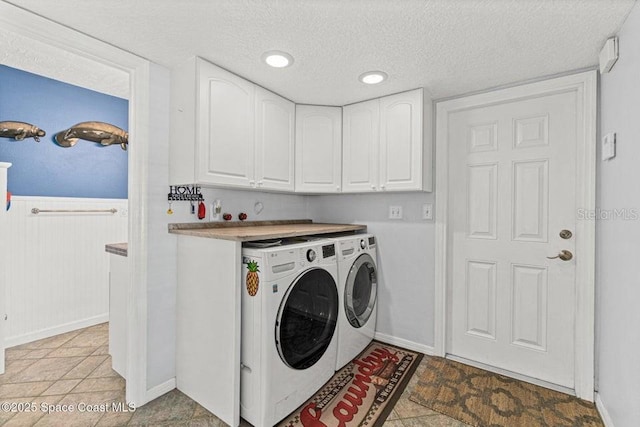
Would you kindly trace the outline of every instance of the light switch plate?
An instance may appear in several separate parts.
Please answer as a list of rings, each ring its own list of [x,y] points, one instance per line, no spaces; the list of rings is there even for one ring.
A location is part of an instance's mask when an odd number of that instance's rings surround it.
[[[605,161],[612,159],[616,156],[616,133],[609,133],[604,136],[602,140],[602,160]]]

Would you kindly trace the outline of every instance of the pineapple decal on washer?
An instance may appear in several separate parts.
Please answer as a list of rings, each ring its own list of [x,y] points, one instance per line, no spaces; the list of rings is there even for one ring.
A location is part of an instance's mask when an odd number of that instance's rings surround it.
[[[257,262],[252,260],[247,263],[247,267],[248,271],[246,277],[246,287],[248,292],[250,296],[254,296],[257,294],[259,286],[259,277],[258,273],[259,271],[259,267]]]

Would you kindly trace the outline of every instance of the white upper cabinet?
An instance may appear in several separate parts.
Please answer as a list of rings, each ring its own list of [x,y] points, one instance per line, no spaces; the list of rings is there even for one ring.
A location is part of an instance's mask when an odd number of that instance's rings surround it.
[[[378,98],[370,101],[350,105],[343,107],[343,160],[342,179],[344,192],[365,192],[376,191],[378,184],[378,173],[380,104]]]
[[[279,96],[260,87],[256,87],[256,133],[255,137],[256,145],[255,177],[257,188],[294,192],[294,148],[295,104]]]
[[[355,193],[389,191],[431,191],[432,182],[431,151],[431,100],[423,98],[423,88],[342,107],[299,105],[195,56],[171,71],[171,109],[169,178],[172,185],[193,184],[302,193]]]
[[[241,188],[259,188],[267,190],[293,191],[293,169],[295,104],[256,85],[199,58],[193,58],[172,71],[171,104],[170,184],[199,184]]]
[[[296,153],[295,186],[296,192],[313,193],[335,193],[341,191],[341,157],[342,135],[342,107],[334,107],[303,105],[296,105]]]
[[[198,60],[198,104],[197,149],[197,182],[202,183],[247,187],[255,183],[255,158],[254,154],[255,146],[254,124],[255,116],[255,85],[212,64]]]
[[[379,185],[382,190],[424,190],[423,174],[430,174],[431,169],[424,161],[423,154],[427,145],[423,143],[423,125],[423,90],[420,89],[380,98],[380,178]],[[426,129],[425,133],[431,132],[431,129]]]
[[[410,91],[344,107],[343,174],[343,192],[394,191],[431,191],[431,101],[423,99],[423,88]]]

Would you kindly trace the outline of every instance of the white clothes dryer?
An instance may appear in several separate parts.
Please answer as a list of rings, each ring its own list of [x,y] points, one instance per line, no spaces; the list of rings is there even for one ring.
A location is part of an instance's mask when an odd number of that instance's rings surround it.
[[[361,234],[331,238],[336,242],[338,257],[338,285],[340,310],[338,320],[338,347],[336,371],[340,369],[352,360],[368,346],[374,337],[377,317],[377,297],[378,293],[377,268],[377,245],[375,236],[371,234]]]
[[[335,243],[325,239],[268,248],[243,248],[242,253],[242,326],[241,349],[241,416],[256,427],[271,427],[292,412],[326,383],[335,373],[337,342],[336,333],[339,305]]]

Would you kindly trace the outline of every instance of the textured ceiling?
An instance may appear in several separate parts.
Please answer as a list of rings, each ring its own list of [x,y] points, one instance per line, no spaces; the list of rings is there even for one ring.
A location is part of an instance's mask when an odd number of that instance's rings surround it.
[[[634,0],[274,0],[135,0],[9,0],[14,4],[171,68],[192,55],[198,55],[300,103],[340,105],[422,86],[437,99],[596,65],[599,51],[605,40],[618,31],[634,4]],[[284,69],[271,69],[260,61],[261,53],[274,49],[289,52],[295,59],[294,66]],[[389,80],[378,86],[364,86],[356,78],[367,70],[382,70],[389,74]]]

